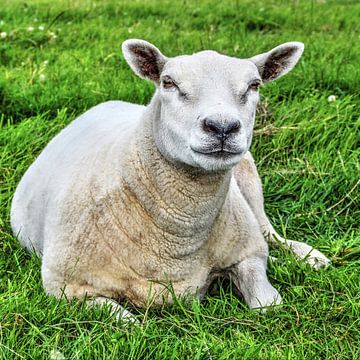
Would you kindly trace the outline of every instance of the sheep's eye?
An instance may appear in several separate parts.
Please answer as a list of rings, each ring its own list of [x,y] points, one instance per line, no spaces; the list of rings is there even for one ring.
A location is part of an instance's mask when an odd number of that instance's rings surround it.
[[[163,88],[168,89],[172,88],[176,86],[173,80],[169,78],[165,78],[162,80]]]
[[[257,91],[258,91],[258,89],[261,84],[262,83],[258,80],[257,80],[253,81],[253,82],[249,84],[248,91],[250,90]]]

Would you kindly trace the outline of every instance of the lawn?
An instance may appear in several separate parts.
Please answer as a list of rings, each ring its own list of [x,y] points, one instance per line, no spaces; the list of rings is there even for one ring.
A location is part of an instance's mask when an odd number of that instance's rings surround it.
[[[360,295],[359,127],[360,123],[360,3],[354,0],[254,1],[247,0],[221,1],[134,1],[46,0],[32,1],[2,0],[0,11],[0,301],[0,359],[279,359],[360,359],[359,311]],[[116,99],[146,104],[154,91],[153,85],[136,77],[126,64],[120,50],[121,41],[130,38],[143,38],[153,43],[169,56],[211,49],[234,56],[247,57],[266,51],[283,42],[297,40],[305,43],[305,52],[301,61],[290,74],[262,88],[262,102],[258,113],[252,149],[263,182],[267,213],[278,231],[291,239],[308,242],[333,260],[329,269],[316,272],[284,251],[270,251],[279,260],[269,263],[269,277],[284,299],[283,307],[263,314],[250,310],[235,298],[228,284],[218,284],[218,292],[205,298],[205,302],[186,305],[180,301],[170,307],[136,311],[141,327],[127,328],[113,318],[106,309],[96,311],[87,309],[83,302],[59,300],[46,296],[41,285],[40,260],[26,253],[11,234],[9,219],[10,202],[16,185],[27,168],[50,139],[77,116],[94,105],[107,100]]]

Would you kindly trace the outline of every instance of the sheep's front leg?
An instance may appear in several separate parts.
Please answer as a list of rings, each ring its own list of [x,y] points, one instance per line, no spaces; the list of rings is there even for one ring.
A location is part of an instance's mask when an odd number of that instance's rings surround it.
[[[269,306],[281,304],[282,300],[280,295],[276,289],[269,283],[266,273],[266,258],[252,257],[238,263],[231,268],[230,273],[235,286],[242,296],[250,308],[264,308]]]
[[[234,170],[234,175],[237,183],[243,195],[247,201],[255,216],[267,241],[274,245],[286,248],[293,252],[296,257],[310,264],[316,270],[322,267],[326,267],[330,264],[330,260],[319,251],[310,246],[305,243],[292,240],[285,239],[276,232],[270,223],[265,213],[264,208],[262,188],[261,181],[259,176],[252,156],[250,152],[247,152],[241,160]]]
[[[138,323],[137,319],[128,311],[122,307],[119,303],[112,299],[104,296],[98,296],[100,295],[98,290],[89,284],[82,284],[78,282],[66,283],[62,273],[54,270],[49,264],[49,258],[44,256],[42,267],[42,278],[44,287],[47,293],[60,298],[64,296],[68,299],[74,299],[72,298],[82,299],[85,297],[89,299],[86,303],[88,307],[109,307],[112,315],[116,317],[117,320],[121,320],[125,323]]]
[[[318,270],[321,268],[329,266],[331,262],[325,255],[311,246],[305,243],[293,240],[285,239],[278,234],[270,225],[273,231],[268,232],[270,238],[272,243],[283,248],[288,249],[299,259],[304,261],[310,265],[313,269]]]
[[[92,299],[91,299],[86,302],[89,307],[108,307],[110,310],[112,315],[118,320],[120,320],[126,324],[134,324],[138,325],[139,321],[137,320],[133,314],[124,308],[118,303],[115,300],[104,297],[96,297]]]

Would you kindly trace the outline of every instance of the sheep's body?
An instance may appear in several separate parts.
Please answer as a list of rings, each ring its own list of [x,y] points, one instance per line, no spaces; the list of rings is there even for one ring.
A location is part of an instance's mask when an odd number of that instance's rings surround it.
[[[139,114],[144,110],[143,106],[118,101],[99,105],[93,108],[74,121],[52,140],[28,170],[18,186],[15,193],[12,206],[11,220],[14,232],[28,250],[34,250],[39,254],[43,253],[44,240],[47,236],[46,232],[52,229],[52,224],[46,222],[46,218],[56,221],[59,215],[57,212],[62,203],[64,198],[73,184],[74,179],[79,184],[88,181],[96,163],[99,178],[104,173],[99,170],[104,166],[112,166],[113,161],[119,161],[120,156],[112,158],[108,153],[115,136],[120,138],[119,144],[122,145],[121,137],[131,136],[131,131],[134,131],[140,119]],[[110,163],[101,161],[101,156],[109,156]]]
[[[315,266],[318,259],[324,264],[328,261],[323,255],[305,244],[283,239],[275,232],[264,213],[261,183],[252,158],[248,150],[251,143],[256,106],[259,99],[258,88],[261,81],[270,81],[290,71],[301,55],[303,47],[301,43],[288,43],[247,60],[232,58],[210,51],[167,59],[154,45],[138,40],[130,40],[123,44],[124,57],[137,74],[153,81],[157,86],[157,91],[148,107],[121,102],[108,102],[95,107],[77,119],[52,140],[25,174],[14,195],[11,213],[12,229],[24,246],[42,256],[42,279],[47,293],[59,296],[64,292],[69,297],[91,296],[96,304],[107,303],[111,299],[124,298],[138,306],[145,306],[148,301],[159,304],[173,300],[168,290],[170,282],[176,295],[193,295],[201,297],[215,276],[230,274],[236,288],[250,307],[266,306],[280,303],[281,297],[269,282],[266,275],[267,245],[263,233],[284,246],[290,246],[301,259],[311,253],[307,260]],[[118,304],[112,300],[112,309],[121,310]],[[122,310],[122,316],[130,315]]]
[[[95,107],[77,119],[52,140],[26,174],[15,193],[12,211],[12,225],[22,244],[29,249],[33,247],[43,258],[42,272],[45,288],[50,294],[60,295],[63,290],[68,296],[99,295],[115,298],[125,298],[139,306],[144,306],[149,299],[158,303],[166,299],[163,286],[170,281],[177,295],[203,293],[213,276],[224,271],[244,259],[256,255],[266,260],[267,246],[260,231],[259,225],[230,173],[210,174],[180,169],[166,161],[157,151],[149,130],[151,124],[150,115],[156,112],[156,99],[145,113],[142,106],[118,102],[108,102]]]

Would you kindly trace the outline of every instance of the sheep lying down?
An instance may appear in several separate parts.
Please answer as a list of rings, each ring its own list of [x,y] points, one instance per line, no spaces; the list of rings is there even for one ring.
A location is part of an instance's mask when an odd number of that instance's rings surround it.
[[[25,248],[38,254],[42,259],[42,280],[46,292],[51,295],[81,298],[87,296],[95,304],[110,304],[119,317],[129,318],[130,314],[117,303],[123,299],[138,307],[172,301],[169,284],[176,295],[202,297],[215,276],[230,276],[236,289],[252,309],[281,303],[280,295],[267,279],[266,268],[268,253],[267,241],[288,248],[315,268],[326,265],[329,261],[323,254],[303,243],[284,239],[275,232],[264,212],[261,184],[249,147],[251,143],[256,107],[259,100],[259,86],[286,74],[295,66],[303,51],[303,44],[296,42],[285,43],[266,53],[247,59],[229,57],[213,51],[204,51],[191,55],[166,58],[154,45],[142,40],[127,40],[122,44],[125,59],[136,74],[155,83],[156,91],[148,107],[117,101],[110,101],[94,107],[75,120],[51,141],[26,172],[17,188],[12,202],[11,221],[13,231]]]

